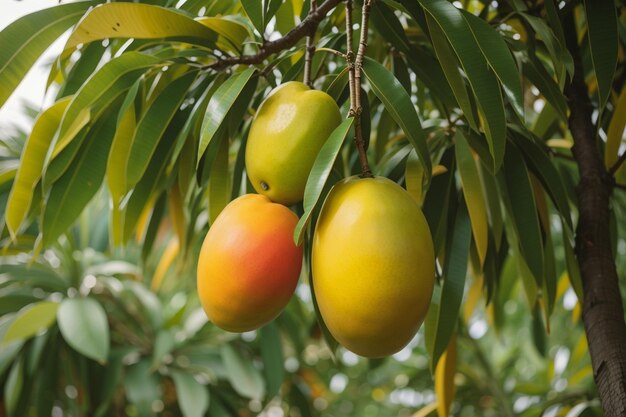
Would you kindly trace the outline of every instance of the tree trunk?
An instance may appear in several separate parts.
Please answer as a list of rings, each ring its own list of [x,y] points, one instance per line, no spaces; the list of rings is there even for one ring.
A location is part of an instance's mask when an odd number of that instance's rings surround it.
[[[584,71],[572,19],[566,19],[567,45],[576,65],[572,82],[565,90],[570,109],[569,128],[574,139],[573,153],[581,178],[576,190],[578,200],[579,216],[576,234],[576,254],[582,277],[584,294],[583,307],[583,318],[595,380],[606,417],[626,417],[626,326],[615,261],[611,250],[609,222],[609,205],[613,182],[602,161],[595,137],[596,131],[592,121],[592,107],[584,79]]]

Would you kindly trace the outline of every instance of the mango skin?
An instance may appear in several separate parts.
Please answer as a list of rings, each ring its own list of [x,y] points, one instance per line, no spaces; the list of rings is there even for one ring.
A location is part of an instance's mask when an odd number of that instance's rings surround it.
[[[334,186],[324,203],[314,234],[312,250],[312,267],[313,285],[322,318],[335,339],[352,352],[365,357],[384,357],[400,351],[414,336],[425,318],[433,291],[435,271],[435,260],[432,239],[427,222],[418,204],[401,186],[384,177],[366,178],[351,177],[343,180]]]
[[[293,233],[298,220],[297,216],[286,207],[272,202],[265,196],[249,194],[235,199],[224,208],[207,233],[200,252],[197,270],[197,288],[202,306],[210,320],[220,328],[233,332],[243,332],[256,329],[268,323],[276,317],[288,303],[297,285],[302,263],[302,248],[294,245]]]
[[[330,134],[341,122],[341,114],[336,102],[325,92],[310,89],[304,83],[292,81],[275,88],[260,106],[252,123],[248,138],[245,157],[247,174],[253,186],[258,193],[268,196],[272,201],[287,205],[298,203],[302,200],[307,179],[318,152]]]

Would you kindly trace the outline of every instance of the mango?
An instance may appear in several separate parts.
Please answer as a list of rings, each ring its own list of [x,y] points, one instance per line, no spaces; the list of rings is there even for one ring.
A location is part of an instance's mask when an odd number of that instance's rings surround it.
[[[248,194],[235,199],[224,208],[211,226],[204,240],[199,256],[197,271],[197,289],[201,303],[209,319],[220,328],[234,332],[243,332],[256,329],[268,323],[276,317],[288,303],[297,285],[302,263],[302,249],[293,243],[293,233],[298,220],[297,216],[285,206],[271,202],[267,197],[255,194]]]
[[[294,81],[285,83],[273,90],[260,106],[251,125],[246,148],[245,161],[247,174],[253,186],[258,193],[265,195],[275,202],[287,205],[295,204],[302,200],[307,179],[318,152],[330,134],[341,123],[341,114],[335,101],[325,92],[311,89],[303,83]]]
[[[312,276],[313,286],[322,318],[335,339],[352,352],[365,357],[383,357],[398,352],[413,338],[425,318],[433,292],[435,272],[435,259],[432,239],[427,222],[418,204],[401,186],[384,177],[366,178],[352,177],[343,180],[335,185],[325,200],[315,229],[312,246]]]

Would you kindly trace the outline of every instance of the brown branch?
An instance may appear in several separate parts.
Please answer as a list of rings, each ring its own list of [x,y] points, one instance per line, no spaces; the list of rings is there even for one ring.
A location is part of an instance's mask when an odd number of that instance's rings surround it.
[[[309,34],[314,32],[321,21],[326,17],[327,13],[340,3],[342,0],[327,0],[316,8],[316,10],[308,14],[306,18],[284,36],[276,40],[269,42],[265,42],[258,53],[251,55],[244,55],[237,57],[229,57],[217,61],[204,67],[208,69],[220,70],[230,66],[239,65],[253,65],[261,63],[272,54],[291,48],[301,39]]]
[[[350,102],[350,106],[349,115],[354,117],[356,114],[355,78],[354,67],[353,38],[352,11],[352,0],[345,0],[345,12],[347,47],[346,58],[348,62],[349,78]]]
[[[615,260],[612,253],[609,220],[609,207],[613,180],[605,168],[596,144],[596,130],[591,117],[593,109],[584,79],[584,70],[578,44],[574,18],[568,15],[564,27],[566,34],[567,47],[573,58],[575,66],[572,82],[565,90],[570,110],[568,124],[574,140],[572,151],[580,172],[580,181],[576,189],[578,201],[579,219],[576,231],[576,253],[583,283],[583,318],[595,380],[604,412],[607,417],[626,416],[626,326]]]
[[[363,135],[361,121],[362,106],[361,101],[361,82],[362,68],[365,51],[367,44],[369,14],[373,0],[364,0],[362,10],[361,30],[358,50],[355,59],[353,68],[354,80],[351,93],[351,111],[354,115],[355,119],[355,141],[358,151],[361,168],[361,178],[372,177],[372,173],[367,160],[367,155]],[[351,42],[350,49],[348,53],[351,54]]]
[[[311,77],[311,70],[313,55],[315,51],[315,46],[313,42],[315,31],[314,29],[312,32],[307,35],[306,40],[305,58],[304,69],[304,73],[303,80],[305,84],[312,88],[313,87]],[[310,14],[315,12],[317,8],[317,0],[311,0],[311,7],[309,13]]]
[[[624,151],[617,161],[609,168],[608,173],[609,175],[614,176],[617,171],[624,162],[626,162],[626,151]]]

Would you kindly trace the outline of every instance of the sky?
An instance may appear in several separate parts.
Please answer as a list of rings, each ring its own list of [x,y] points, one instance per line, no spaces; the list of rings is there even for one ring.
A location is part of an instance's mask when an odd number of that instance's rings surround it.
[[[52,56],[59,53],[62,49],[65,36],[49,48],[38,61],[9,99],[0,109],[0,130],[15,125],[21,126],[28,133],[32,127],[32,121],[23,115],[21,102],[26,101],[38,109],[42,109],[52,101],[50,97],[45,98],[44,94],[47,77],[47,70],[42,66],[42,62],[49,62]],[[59,0],[0,0],[0,31],[21,16],[58,4]]]

